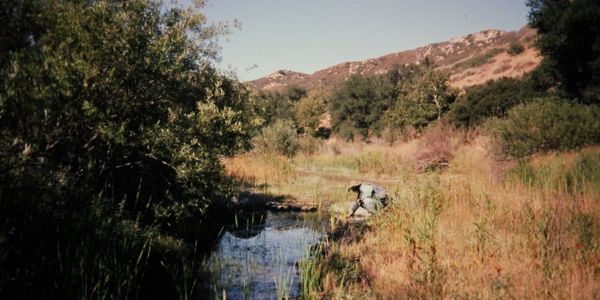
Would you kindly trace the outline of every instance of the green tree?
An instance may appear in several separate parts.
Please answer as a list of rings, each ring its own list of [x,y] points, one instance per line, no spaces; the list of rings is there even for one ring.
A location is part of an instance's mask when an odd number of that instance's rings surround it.
[[[291,85],[280,91],[258,91],[256,97],[256,109],[264,121],[263,126],[264,127],[274,123],[278,120],[289,120],[294,119],[294,108],[296,103],[307,95],[307,91],[297,86]]]
[[[305,132],[313,134],[318,130],[322,116],[326,111],[326,103],[322,93],[322,91],[311,91],[308,95],[297,102],[294,107],[294,114],[297,126]]]
[[[420,129],[426,126],[432,121],[440,119],[442,115],[448,111],[450,105],[456,98],[457,92],[446,84],[449,75],[435,71],[427,71],[416,78],[405,81],[402,87],[402,93],[397,99],[392,108],[386,112],[385,121],[387,126],[395,128],[404,128],[409,126]]]
[[[538,31],[538,39],[536,44],[544,57],[543,64],[545,68],[552,71],[559,89],[566,91],[570,97],[576,98],[585,103],[600,103],[600,46],[600,3],[595,0],[529,0],[526,4],[530,7],[529,24]]]
[[[114,244],[124,226],[114,226],[120,218],[139,227],[154,226],[166,232],[183,234],[196,232],[186,223],[201,220],[211,201],[223,193],[221,158],[249,146],[250,133],[257,122],[253,114],[250,94],[242,84],[217,72],[212,66],[217,54],[216,39],[226,28],[207,25],[204,17],[195,7],[187,9],[167,8],[152,0],[112,1],[34,1],[8,0],[0,3],[0,196],[0,291],[25,298],[55,298],[49,295],[66,295],[70,286],[77,286],[75,281],[61,284],[60,256],[84,252],[71,248],[89,236]],[[109,253],[94,252],[82,260],[102,264],[98,257]],[[80,282],[94,277],[72,277]],[[109,277],[107,285],[120,286]],[[85,282],[80,286],[95,286],[95,282]]]
[[[374,79],[368,77],[357,75],[353,75],[338,89],[334,93],[329,103],[330,110],[332,117],[332,127],[333,131],[339,133],[345,138],[351,139],[356,133],[360,134],[363,138],[367,137],[371,126],[378,120],[381,112],[385,110],[387,104],[382,102],[376,95],[376,91]]]
[[[407,67],[397,67],[383,75],[373,76],[353,75],[336,90],[330,98],[328,102],[329,106],[329,111],[332,117],[332,130],[345,138],[350,139],[358,134],[363,138],[367,138],[370,133],[378,133],[383,127],[381,121],[383,115],[389,108],[398,96],[400,92],[400,83],[407,78],[413,77],[416,73],[420,72],[420,68],[413,66]]]
[[[539,92],[529,86],[529,77],[524,80],[520,80],[512,78],[502,78],[494,81],[490,80],[484,84],[467,88],[464,94],[460,96],[452,106],[451,118],[455,124],[467,127],[477,125],[489,117],[504,117],[509,109],[518,104],[528,101],[533,98],[542,96],[545,92]]]

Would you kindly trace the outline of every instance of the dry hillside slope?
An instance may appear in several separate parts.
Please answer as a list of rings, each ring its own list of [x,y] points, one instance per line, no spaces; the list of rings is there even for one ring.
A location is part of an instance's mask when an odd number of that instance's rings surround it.
[[[435,65],[437,69],[450,71],[451,75],[450,84],[459,88],[480,84],[488,80],[503,77],[518,77],[534,69],[541,60],[539,53],[533,46],[535,38],[535,31],[528,27],[524,27],[518,31],[510,32],[490,29],[447,41],[433,44],[411,50],[391,54],[362,61],[346,62],[308,74],[301,73],[288,70],[279,70],[266,77],[257,79],[251,82],[259,89],[268,90],[277,90],[289,85],[295,85],[309,89],[318,87],[328,89],[345,80],[354,74],[369,75],[383,74],[395,66],[411,64],[421,64],[426,60]],[[521,44],[524,50],[517,54],[509,54],[507,50],[514,44]]]

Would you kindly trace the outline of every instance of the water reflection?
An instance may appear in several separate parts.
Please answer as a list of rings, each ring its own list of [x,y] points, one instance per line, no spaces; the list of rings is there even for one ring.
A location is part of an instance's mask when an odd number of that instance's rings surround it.
[[[263,224],[253,225],[249,222],[244,224],[241,229],[231,228],[224,231],[215,250],[207,263],[212,276],[211,289],[213,293],[221,296],[224,289],[228,299],[276,299],[284,295],[291,297],[299,296],[300,279],[296,263],[309,253],[309,248],[319,240],[326,228],[326,218],[318,213],[267,212],[264,216],[264,222],[256,222]]]

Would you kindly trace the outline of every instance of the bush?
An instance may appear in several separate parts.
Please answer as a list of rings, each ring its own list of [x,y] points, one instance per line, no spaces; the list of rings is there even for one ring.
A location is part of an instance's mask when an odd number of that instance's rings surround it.
[[[543,92],[537,92],[532,88],[528,86],[529,82],[519,80],[512,78],[502,78],[495,81],[491,80],[482,85],[474,86],[466,89],[465,94],[459,97],[457,101],[452,105],[450,117],[453,122],[460,126],[469,127],[474,126],[479,124],[489,117],[504,117],[509,109],[520,103],[527,101],[535,96],[541,96]]]
[[[300,144],[296,132],[294,124],[288,120],[277,120],[275,123],[263,129],[260,134],[253,139],[253,145],[258,152],[267,153],[278,153],[290,157],[294,156],[300,148]]]
[[[486,126],[496,138],[496,142],[503,154],[514,157],[524,157],[537,152],[551,150],[562,150],[578,148],[582,146],[600,143],[600,119],[596,116],[600,115],[600,106],[578,104],[554,97],[536,98],[531,103],[521,104],[511,109],[505,119],[489,121]]]
[[[319,138],[308,135],[305,136],[299,139],[299,148],[302,153],[306,155],[311,155],[315,153],[320,149],[323,144],[323,140]]]
[[[507,53],[513,56],[521,53],[524,51],[524,47],[522,44],[515,42],[511,44],[507,50]]]
[[[445,119],[444,119],[432,124],[425,129],[421,138],[418,143],[419,147],[415,154],[416,163],[415,165],[415,169],[420,172],[428,170],[433,170],[449,166],[449,163],[457,146],[461,141],[457,138],[460,132]]]

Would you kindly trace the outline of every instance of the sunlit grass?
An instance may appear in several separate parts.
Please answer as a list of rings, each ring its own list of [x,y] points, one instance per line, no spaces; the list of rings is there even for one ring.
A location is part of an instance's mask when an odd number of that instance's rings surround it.
[[[592,188],[565,188],[595,186],[598,170],[600,165],[592,165],[583,170],[580,161],[592,162],[597,149],[588,149],[579,153],[551,154],[534,159],[534,166],[540,159],[550,166],[561,165],[548,171],[541,167],[532,167],[538,184],[515,179],[510,171],[505,177],[495,178],[498,166],[477,143],[459,149],[449,169],[438,175],[434,173],[413,176],[393,187],[394,201],[386,211],[370,220],[371,230],[358,242],[352,242],[333,248],[337,254],[348,259],[356,259],[372,292],[371,297],[392,298],[444,298],[448,297],[483,298],[585,298],[597,295],[600,290],[598,279],[600,250],[598,246],[600,214],[598,196]],[[362,280],[348,282],[347,292],[358,291],[366,283]],[[563,161],[573,167],[562,167]]]
[[[386,187],[393,201],[383,212],[367,220],[367,228],[358,239],[346,238],[328,243],[322,255],[300,263],[304,299],[317,299],[324,296],[335,298],[336,293],[358,298],[590,298],[600,294],[600,150],[594,147],[566,153],[538,155],[523,162],[497,161],[490,153],[487,138],[481,137],[456,144],[457,139],[449,138],[452,143],[449,167],[443,170],[416,174],[413,169],[419,150],[419,140],[393,146],[330,141],[311,155],[300,155],[286,161],[285,176],[269,182],[267,189],[274,194],[283,194],[302,200],[327,205],[352,200],[345,188],[352,179],[376,182]]]

